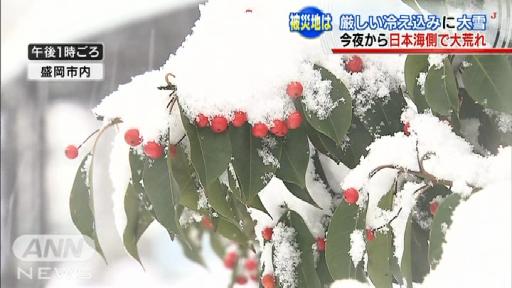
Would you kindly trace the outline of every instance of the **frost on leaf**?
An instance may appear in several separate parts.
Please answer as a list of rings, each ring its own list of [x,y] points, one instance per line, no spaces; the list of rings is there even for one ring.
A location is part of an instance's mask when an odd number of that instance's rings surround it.
[[[293,228],[285,226],[283,223],[278,223],[274,229],[273,239],[274,249],[273,261],[275,274],[278,278],[282,288],[292,288],[297,287],[297,278],[296,269],[300,262],[301,251],[299,251],[298,246],[295,240],[296,232]]]

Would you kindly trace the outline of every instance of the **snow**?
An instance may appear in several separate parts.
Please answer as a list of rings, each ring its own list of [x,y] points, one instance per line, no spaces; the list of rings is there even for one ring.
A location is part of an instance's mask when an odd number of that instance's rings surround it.
[[[366,251],[366,243],[364,239],[364,231],[362,230],[358,230],[356,229],[351,233],[350,238],[350,249],[349,253],[352,259],[352,261],[355,268],[363,258],[364,255]]]
[[[426,78],[428,74],[429,73],[424,72],[420,72],[417,78],[417,84],[420,88],[420,93],[423,95],[425,95],[425,84]]]
[[[284,288],[292,288],[297,287],[297,281],[296,268],[300,263],[301,259],[300,258],[301,251],[298,249],[298,245],[295,241],[296,233],[294,228],[285,226],[283,223],[279,223],[274,227],[272,241],[274,248],[273,262],[275,269],[274,273],[278,277],[280,286]]]
[[[443,63],[444,59],[448,56],[445,54],[429,54],[428,59],[429,64],[429,68],[432,67],[434,67],[434,69],[439,69],[443,67]]]
[[[222,115],[231,118],[234,111],[247,111],[249,123],[262,122],[270,125],[272,120],[286,117],[293,109],[292,102],[286,94],[286,85],[293,80],[309,84],[305,88],[304,94],[308,96],[313,88],[322,86],[315,82],[313,68],[310,60],[312,55],[321,50],[320,41],[304,39],[296,33],[290,33],[288,27],[288,14],[292,11],[298,11],[306,1],[281,1],[277,3],[270,0],[256,1],[239,1],[219,0],[209,2],[200,7],[201,17],[195,24],[192,34],[188,36],[176,53],[172,55],[164,66],[164,70],[175,75],[181,103],[185,109],[189,118],[194,119],[200,112],[207,116]],[[252,13],[245,13],[246,8],[252,9]],[[321,93],[328,92],[322,87]],[[219,29],[228,29],[224,33]]]
[[[272,150],[275,146],[277,143],[276,139],[272,137],[264,137],[262,141],[262,149],[258,149],[258,156],[262,158],[262,160],[263,164],[267,166],[271,165],[277,168],[279,168],[280,164],[278,159],[272,154]]]
[[[468,118],[464,119],[461,119],[460,122],[461,128],[460,126],[461,133],[464,137],[474,148],[477,152],[483,155],[489,154],[489,152],[483,147],[479,144],[478,140],[479,134],[480,122],[478,118]]]
[[[158,140],[170,130],[169,138],[171,142],[178,142],[185,133],[181,121],[178,106],[174,105],[171,116],[166,105],[169,103],[170,90],[160,90],[156,87],[166,86],[164,71],[155,70],[132,78],[131,82],[119,86],[117,90],[106,97],[102,101],[97,107],[93,109],[94,114],[104,117],[104,123],[109,123],[112,119],[119,118],[123,121],[119,126],[121,133],[129,129],[134,128],[138,129],[143,139],[143,143],[153,140]]]
[[[494,117],[498,126],[499,131],[503,133],[508,133],[512,132],[512,115],[507,113],[495,111],[491,109],[485,109],[485,112],[492,117]]]
[[[320,119],[326,119],[329,115],[332,110],[339,104],[337,102],[334,104],[329,95],[332,88],[332,83],[328,80],[322,81],[321,76],[319,71],[313,70],[311,69],[310,65],[304,64],[300,67],[305,71],[302,73],[307,73],[304,78],[309,80],[303,83],[304,87],[304,91],[302,101],[306,106],[306,111],[312,111]]]
[[[510,272],[512,268],[510,255],[511,251],[512,204],[511,193],[512,187],[509,173],[509,178],[492,183],[463,202],[456,208],[452,217],[453,223],[446,233],[446,242],[443,246],[443,254],[438,266],[425,279],[422,287],[426,288],[435,287],[512,287]],[[504,159],[501,166],[496,166],[496,169],[503,169],[510,173],[510,148],[505,151],[501,151],[498,157]],[[471,261],[466,260],[470,257]]]

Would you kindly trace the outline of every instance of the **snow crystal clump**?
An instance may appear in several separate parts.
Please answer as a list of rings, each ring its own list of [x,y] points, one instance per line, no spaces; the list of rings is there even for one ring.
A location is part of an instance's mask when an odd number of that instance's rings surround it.
[[[258,149],[257,151],[259,156],[262,158],[263,164],[268,166],[271,165],[277,168],[279,168],[280,164],[278,159],[272,154],[272,150],[278,142],[272,137],[265,137],[262,141],[262,149]]]
[[[426,78],[428,73],[424,72],[420,72],[417,78],[417,84],[420,88],[420,93],[423,95],[425,95],[425,84]]]
[[[429,54],[428,58],[429,66],[430,67],[434,66],[434,69],[439,69],[443,67],[443,62],[447,55],[443,54]]]
[[[485,112],[489,115],[495,117],[498,128],[502,133],[508,133],[512,132],[512,114],[510,114],[502,112],[495,111],[491,109],[485,109]]]
[[[300,256],[301,252],[298,247],[298,244],[295,242],[296,232],[292,227],[286,227],[283,223],[279,223],[273,230],[274,258],[275,274],[278,278],[282,288],[290,288],[297,287],[297,281],[296,268],[300,263]]]
[[[330,113],[338,104],[337,102],[335,103],[331,100],[330,93],[332,86],[331,81],[327,80],[321,80],[321,75],[319,71],[311,69],[311,67],[306,67],[310,69],[305,69],[303,74],[305,79],[309,79],[307,82],[303,83],[304,87],[304,91],[302,101],[306,106],[307,111],[311,111],[320,119],[326,119]],[[304,75],[307,73],[309,75]]]
[[[235,110],[247,111],[249,123],[262,122],[270,125],[273,119],[282,119],[294,110],[292,101],[286,94],[286,85],[293,80],[308,83],[313,81],[312,65],[305,67],[310,70],[307,74],[301,68],[304,63],[311,63],[311,56],[321,50],[321,43],[319,39],[313,40],[303,38],[297,33],[290,33],[288,25],[290,11],[298,11],[307,5],[307,1],[282,1],[264,0],[252,2],[242,1],[219,0],[208,2],[200,7],[201,18],[195,23],[192,34],[187,37],[175,55],[171,55],[163,69],[176,75],[176,83],[181,104],[191,120],[201,113],[207,116],[221,115],[232,117]],[[304,93],[309,95],[311,89],[306,87]],[[245,12],[249,7],[253,13]]]
[[[366,250],[366,244],[364,240],[363,231],[364,230],[355,230],[351,233],[350,238],[350,249],[349,253],[351,257],[351,258],[355,268],[363,258],[364,254]]]

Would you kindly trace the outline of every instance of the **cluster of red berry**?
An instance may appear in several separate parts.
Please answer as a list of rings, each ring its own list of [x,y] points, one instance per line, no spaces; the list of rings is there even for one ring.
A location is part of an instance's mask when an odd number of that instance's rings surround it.
[[[254,137],[261,138],[266,137],[269,131],[273,134],[279,137],[283,137],[287,134],[289,129],[296,129],[300,127],[303,120],[302,115],[297,111],[293,111],[285,120],[281,119],[274,119],[270,128],[265,124],[260,122],[252,125],[252,134]],[[204,128],[209,126],[214,133],[223,133],[228,128],[229,120],[223,116],[215,116],[210,119],[203,114],[199,114],[195,120],[196,126],[200,128]],[[294,100],[298,99],[302,95],[303,87],[300,82],[290,82],[287,87],[287,95]],[[237,128],[244,126],[248,119],[246,112],[240,111],[236,111],[232,120],[231,121],[232,126]]]
[[[258,262],[255,257],[245,259],[243,266],[245,270],[249,275],[252,281],[258,281]],[[224,266],[229,269],[234,269],[237,264],[239,260],[239,254],[235,251],[230,251],[225,255],[224,260]],[[248,280],[247,276],[241,274],[235,277],[235,281],[237,284],[242,285],[247,284]]]
[[[359,192],[357,189],[353,188],[349,188],[343,191],[343,197],[345,201],[346,202],[350,205],[356,204],[359,198]],[[375,230],[370,228],[367,228],[365,232],[366,232],[366,237],[368,241],[371,241],[375,239]]]

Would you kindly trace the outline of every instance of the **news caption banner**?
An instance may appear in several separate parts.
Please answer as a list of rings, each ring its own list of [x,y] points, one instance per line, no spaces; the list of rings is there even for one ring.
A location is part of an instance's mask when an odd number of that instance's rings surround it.
[[[88,81],[95,81],[102,80],[104,76],[104,67],[102,62],[104,55],[104,45],[100,43],[39,43],[38,44],[28,44],[28,63],[27,76],[28,80],[43,81]]]
[[[505,54],[512,53],[512,25],[504,27],[497,12],[485,11],[468,13],[460,12],[449,13],[445,15],[410,13],[384,13],[369,15],[365,15],[354,13],[325,13],[317,7],[310,6],[289,14],[288,24],[290,32],[297,33],[306,38],[312,39],[320,37],[325,46],[334,54],[353,54],[357,53],[366,54],[425,54],[430,53],[453,54]]]

